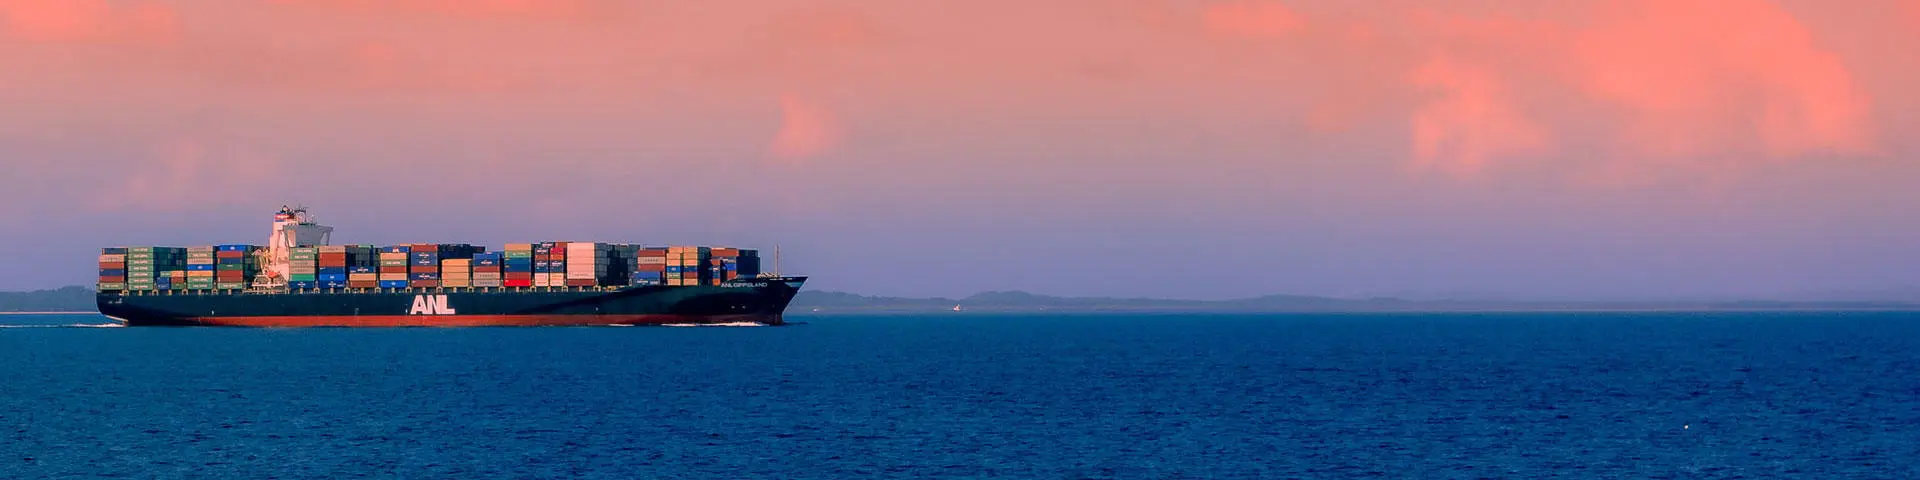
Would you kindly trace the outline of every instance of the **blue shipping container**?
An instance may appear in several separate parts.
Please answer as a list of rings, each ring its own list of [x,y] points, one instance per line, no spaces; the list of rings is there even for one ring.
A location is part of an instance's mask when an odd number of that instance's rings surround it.
[[[320,288],[327,289],[336,289],[347,288],[347,282],[343,280],[341,281],[331,281],[323,280],[319,282]]]
[[[122,277],[127,276],[127,271],[123,269],[101,269],[99,272],[99,276],[104,277]]]
[[[381,253],[411,253],[411,246],[389,246],[387,247],[381,247]]]
[[[316,274],[323,275],[335,274],[342,275],[346,275],[348,272],[346,267],[321,267],[316,269]]]
[[[496,266],[500,264],[499,259],[487,258],[481,258],[477,257],[473,259],[472,266]]]
[[[321,274],[316,274],[316,280],[323,282],[333,281],[344,282],[348,280],[348,275],[343,273],[339,274],[330,274],[325,273]]]
[[[408,288],[409,282],[404,280],[392,281],[379,281],[378,288]]]
[[[437,273],[411,273],[408,277],[412,280],[439,280],[441,276]]]
[[[249,263],[247,258],[221,258],[216,261],[220,264],[244,264]]]
[[[682,267],[678,266],[666,266],[666,273],[682,273]]]
[[[103,248],[102,250],[103,254],[108,255],[127,254],[127,249],[123,247],[110,247],[108,248]]]
[[[439,261],[435,259],[418,259],[416,258],[410,262],[411,265],[416,266],[439,266]]]
[[[287,282],[290,289],[301,290],[306,290],[318,288],[318,282],[308,281],[292,281]]]
[[[378,271],[377,267],[367,266],[356,266],[348,268],[349,273],[364,274],[377,273]]]
[[[187,271],[211,271],[216,270],[216,265],[206,264],[204,265],[187,265],[186,268]]]
[[[220,245],[216,247],[217,251],[226,251],[231,252],[235,251],[240,252],[246,252],[251,250],[252,246],[248,245]]]

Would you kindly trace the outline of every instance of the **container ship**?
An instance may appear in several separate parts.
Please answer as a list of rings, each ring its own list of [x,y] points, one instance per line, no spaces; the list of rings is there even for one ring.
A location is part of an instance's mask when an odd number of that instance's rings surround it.
[[[305,208],[282,208],[275,216],[266,245],[221,245],[190,247],[105,247],[100,255],[97,303],[100,313],[127,326],[364,327],[439,326],[782,325],[784,310],[807,278],[763,273],[757,250],[706,246],[662,246],[593,242],[551,242],[508,244],[497,253],[471,244],[329,245],[333,228],[313,222]]]

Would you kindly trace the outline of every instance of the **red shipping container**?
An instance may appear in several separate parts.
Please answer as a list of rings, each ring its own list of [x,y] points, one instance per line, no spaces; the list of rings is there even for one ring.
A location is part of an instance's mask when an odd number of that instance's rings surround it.
[[[503,274],[505,280],[525,280],[530,282],[534,274],[530,272],[508,272]]]
[[[381,266],[378,273],[387,274],[404,274],[408,273],[408,267],[400,266]]]
[[[477,266],[471,268],[472,273],[501,273],[501,267],[495,266]]]
[[[640,272],[664,272],[666,267],[664,264],[641,264],[636,266],[635,271]]]
[[[502,281],[502,286],[507,287],[531,287],[533,283],[531,279],[508,279]]]
[[[710,257],[739,257],[739,249],[735,248],[715,248],[710,250]]]
[[[594,279],[569,279],[565,281],[565,286],[572,287],[589,287],[598,285],[598,281]]]
[[[378,281],[349,281],[347,284],[349,288],[378,288]]]
[[[228,251],[221,251],[216,253],[216,258],[246,258],[246,252]]]
[[[126,283],[127,277],[123,276],[113,276],[111,277],[103,276],[99,278],[99,283]]]
[[[663,258],[667,256],[667,251],[663,250],[653,250],[650,249],[646,250],[641,250],[636,253],[636,257],[659,257]]]
[[[413,280],[408,284],[413,288],[431,288],[440,286],[440,281],[436,280]]]
[[[126,268],[126,264],[123,262],[101,262],[99,265],[99,269],[106,270],[122,270]]]

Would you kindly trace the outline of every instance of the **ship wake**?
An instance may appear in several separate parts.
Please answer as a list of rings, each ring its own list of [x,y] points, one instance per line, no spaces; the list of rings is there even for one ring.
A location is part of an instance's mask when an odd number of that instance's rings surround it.
[[[126,326],[121,324],[107,324],[83,323],[81,324],[57,324],[35,325],[0,325],[0,328],[120,328]]]

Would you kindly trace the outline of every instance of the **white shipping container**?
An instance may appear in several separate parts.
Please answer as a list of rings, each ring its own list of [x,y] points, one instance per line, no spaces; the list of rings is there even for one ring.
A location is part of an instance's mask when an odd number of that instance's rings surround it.
[[[578,273],[570,272],[565,275],[565,280],[590,280],[599,278],[600,277],[593,272],[584,272]]]

